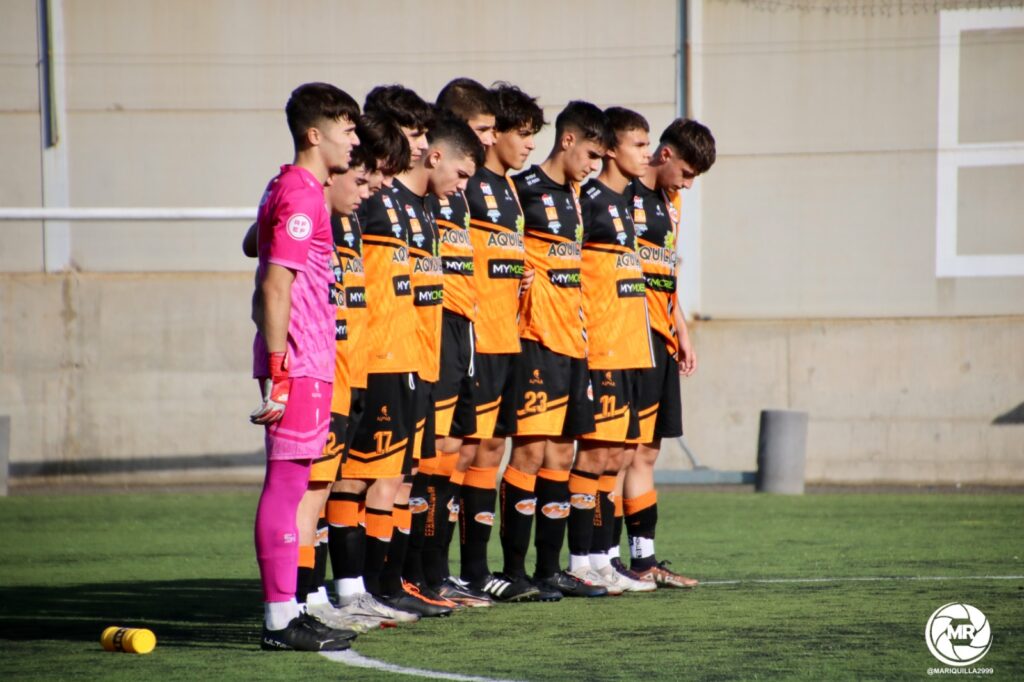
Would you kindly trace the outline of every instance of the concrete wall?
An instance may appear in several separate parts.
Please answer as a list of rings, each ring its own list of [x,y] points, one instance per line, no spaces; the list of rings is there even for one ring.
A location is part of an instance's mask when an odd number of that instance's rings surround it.
[[[693,327],[701,368],[684,386],[688,441],[706,465],[727,469],[753,468],[759,410],[775,406],[809,410],[808,478],[828,482],[1024,482],[1024,426],[990,423],[1024,401],[1024,277],[950,278],[936,276],[938,14],[867,15],[765,10],[771,3],[690,0],[702,21],[694,24],[692,104],[717,135],[721,160],[700,184],[701,200],[684,204],[687,229],[700,230],[700,249],[682,256],[701,263],[697,312],[715,317]],[[277,166],[292,156],[281,109],[292,86],[309,79],[334,81],[360,99],[376,83],[403,82],[430,99],[454,75],[515,82],[540,99],[550,120],[569,98],[636,107],[658,132],[675,114],[675,0],[563,2],[474,3],[467,0],[360,2],[63,0],[67,124],[60,134],[68,156],[67,181],[71,206],[252,206]],[[0,222],[0,414],[12,415],[12,463],[22,472],[168,465],[205,455],[207,464],[245,464],[261,446],[260,433],[245,421],[256,395],[249,374],[251,266],[237,249],[244,222],[72,224],[70,272],[43,276],[42,225]],[[7,55],[0,63],[0,139],[7,163],[0,170],[0,206],[38,206],[43,204],[35,0],[6,0],[0,31]],[[1024,31],[964,33],[959,136],[964,143],[1004,144],[1024,137],[1020,83]],[[961,170],[958,200],[959,253],[1023,253],[1021,165]],[[541,134],[533,161],[541,160],[551,141],[550,127]],[[670,447],[663,466],[687,466],[679,451]]]

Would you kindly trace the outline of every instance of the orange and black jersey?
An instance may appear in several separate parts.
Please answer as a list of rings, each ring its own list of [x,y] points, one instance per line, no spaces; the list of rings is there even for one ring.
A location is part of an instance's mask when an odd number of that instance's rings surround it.
[[[415,345],[419,352],[420,360],[418,372],[422,380],[435,383],[439,378],[443,299],[443,273],[441,265],[439,232],[433,212],[428,208],[426,197],[415,194],[396,178],[393,182],[394,197],[407,226],[413,301],[417,320]]]
[[[404,211],[396,181],[395,187],[385,188],[361,204],[360,215],[363,229],[362,240],[367,299],[373,302],[368,309],[366,332],[363,337],[368,351],[368,372],[373,373],[398,373],[419,371],[422,354],[417,343],[409,343],[417,334],[416,315],[413,304],[407,221],[401,217]]]
[[[481,353],[518,353],[520,349],[518,322],[519,286],[525,269],[525,250],[523,238],[524,218],[514,185],[509,179],[482,166],[469,182],[465,195],[470,209],[470,237],[472,241],[476,289],[478,297],[477,315],[474,327],[477,351]]]
[[[641,266],[635,251],[635,231],[625,195],[613,191],[597,179],[592,179],[581,190],[581,205],[584,225],[582,253],[582,292],[588,344],[588,367],[598,370],[649,368],[654,363],[645,296],[645,286]]]
[[[366,281],[362,257],[362,231],[358,216],[353,214],[345,217],[332,216],[331,221],[336,254],[335,279],[343,286],[344,304],[339,306],[336,321],[336,335],[337,347],[336,362],[343,365],[342,371],[349,387],[356,388],[366,388],[367,354],[363,336],[367,321]],[[335,380],[336,385],[339,375],[336,367]]]
[[[536,341],[556,353],[577,358],[586,358],[586,340],[583,322],[580,283],[582,221],[577,193],[571,184],[557,184],[536,165],[513,178],[523,210],[525,224],[524,237],[527,265],[535,270],[534,282],[521,300],[519,326],[521,338]]]
[[[680,194],[670,196],[663,191],[648,188],[638,178],[631,182],[626,191],[635,225],[637,238],[637,254],[640,259],[646,285],[646,295],[652,330],[664,338],[670,353],[674,355],[678,350],[673,314],[677,301],[676,251],[679,226]]]
[[[473,248],[469,234],[470,216],[468,203],[463,193],[458,192],[451,197],[439,198],[431,194],[427,199],[427,206],[434,215],[440,235],[440,253],[442,269],[444,274],[443,289],[443,308],[473,321],[477,310],[477,295],[475,290]]]

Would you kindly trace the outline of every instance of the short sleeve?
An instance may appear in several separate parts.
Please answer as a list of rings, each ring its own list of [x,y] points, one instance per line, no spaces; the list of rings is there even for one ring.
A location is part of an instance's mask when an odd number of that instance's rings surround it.
[[[269,217],[269,224],[265,230],[261,228],[261,238],[268,237],[267,254],[267,261],[297,271],[306,271],[308,253],[314,232],[318,223],[324,216],[323,198],[314,192],[304,191],[286,191],[281,193]]]

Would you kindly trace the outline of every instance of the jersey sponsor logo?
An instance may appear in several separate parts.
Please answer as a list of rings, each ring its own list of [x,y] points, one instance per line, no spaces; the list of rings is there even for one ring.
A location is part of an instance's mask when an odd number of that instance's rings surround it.
[[[616,258],[616,269],[640,269],[640,261],[634,253],[627,253],[625,254],[619,254]]]
[[[438,275],[442,274],[442,263],[440,257],[433,256],[429,257],[413,258],[413,272],[417,274],[431,274]]]
[[[445,274],[450,274],[468,276],[474,275],[474,263],[472,257],[442,257],[443,270]]]
[[[470,236],[466,230],[462,229],[448,229],[442,231],[441,238],[441,242],[444,244],[460,246],[471,246]]]
[[[555,206],[554,201],[550,194],[545,193],[541,197],[542,202],[545,207],[549,207],[554,208]]]
[[[534,516],[536,509],[536,498],[531,498],[527,499],[521,500],[514,505],[517,512],[527,516]]]
[[[308,216],[302,213],[293,214],[288,220],[285,228],[288,233],[293,239],[301,241],[305,240],[310,237],[312,230],[312,222]]]
[[[453,214],[453,209],[446,204],[441,207],[440,212],[444,219],[450,221]]]
[[[329,291],[329,303],[334,306],[341,308],[345,308],[345,290],[340,286],[332,285]]]
[[[349,308],[366,308],[366,296],[364,287],[350,287],[346,289],[346,303]]]
[[[420,286],[414,288],[414,305],[419,306],[430,306],[443,304],[443,285],[426,285]]]
[[[582,510],[587,510],[594,509],[596,506],[595,496],[590,494],[575,493],[570,496],[570,505],[574,508]]]
[[[386,210],[386,212],[390,223],[394,224],[399,222],[397,212],[394,208],[390,208]]]
[[[608,207],[608,212],[612,218],[620,218],[618,207],[611,203]]]
[[[558,221],[558,213],[556,208],[552,206],[547,206],[545,210],[546,217],[548,221]]]
[[[520,250],[524,249],[524,243],[522,235],[519,232],[514,234],[501,232],[502,233],[489,233],[487,241],[487,247],[492,248],[508,248]]]
[[[342,267],[344,274],[365,274],[362,259],[360,258],[349,258],[343,260],[343,264]]]
[[[382,202],[385,207],[389,209],[393,208],[394,206],[389,196],[388,197],[385,193],[382,197]]]
[[[343,239],[347,245],[351,248],[355,249],[355,237],[354,233],[350,232],[346,232],[343,237]]]
[[[494,522],[494,513],[486,511],[482,511],[477,513],[474,517],[474,520],[482,525],[493,526]]]
[[[496,198],[492,195],[484,195],[485,205],[488,209],[497,209],[498,206]]]
[[[392,263],[408,264],[408,247],[402,246],[394,250],[392,257]]]
[[[423,513],[429,510],[429,505],[426,499],[422,497],[411,497],[408,503],[410,512],[414,514],[419,513]]]
[[[520,279],[524,276],[525,270],[525,264],[523,260],[507,259],[493,259],[488,261],[488,270],[490,278],[495,279]]]
[[[593,187],[588,188],[586,192],[587,196],[593,199],[597,197],[601,194],[601,189],[595,186],[591,186]]]
[[[549,281],[555,286],[563,288],[580,288],[581,284],[581,278],[580,269],[576,268],[570,268],[568,269],[553,269],[549,270]]]
[[[405,204],[404,209],[406,213],[409,218],[418,218],[414,207],[408,204]]]
[[[646,287],[658,293],[673,294],[676,290],[676,281],[674,277],[667,275],[657,275],[645,274],[644,279]]]
[[[391,229],[396,238],[401,238],[403,231],[401,225],[397,223],[393,223]]]
[[[524,179],[527,186],[531,186],[540,182],[540,178],[534,173],[526,175]]]
[[[336,320],[336,328],[335,341],[346,341],[348,337],[347,336],[347,320]]]
[[[670,266],[674,266],[676,260],[676,256],[674,250],[658,247],[651,247],[642,245],[636,250],[642,262],[660,264]]]
[[[553,257],[568,258],[579,258],[581,254],[581,244],[574,242],[568,243],[556,243],[550,245],[547,254],[549,258]]]
[[[637,278],[635,279],[625,279],[617,281],[617,290],[619,298],[645,297],[645,278]]]
[[[570,513],[570,504],[563,502],[552,502],[547,504],[546,504],[541,508],[541,512],[547,517],[551,519],[563,519],[568,517]]]
[[[408,275],[400,275],[392,277],[394,292],[395,296],[409,296],[412,292],[410,278]]]
[[[540,369],[534,369],[531,377],[529,380],[529,384],[539,385],[543,385],[543,380]]]
[[[496,209],[492,209],[487,212],[487,216],[492,223],[498,223],[501,219],[501,211]]]
[[[480,187],[482,194],[486,196],[490,196],[493,195],[492,189],[489,183],[485,182],[481,182]]]

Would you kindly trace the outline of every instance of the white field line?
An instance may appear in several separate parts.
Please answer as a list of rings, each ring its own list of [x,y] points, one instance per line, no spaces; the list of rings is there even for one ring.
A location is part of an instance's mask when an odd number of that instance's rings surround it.
[[[351,650],[336,652],[321,652],[321,655],[333,661],[342,663],[353,667],[379,670],[396,674],[408,675],[437,680],[451,680],[459,682],[516,682],[509,680],[503,680],[492,678],[406,667],[381,661],[363,656]]]
[[[1009,575],[1005,576],[885,576],[863,577],[829,577],[807,578],[775,578],[701,581],[701,586],[708,586],[750,584],[795,584],[818,583],[847,582],[891,582],[914,581],[969,581],[992,580],[1019,580],[1024,579],[1024,575]]]
[[[1005,575],[1003,576],[893,576],[847,577],[787,578],[772,578],[729,580],[711,580],[702,582],[701,586],[713,586],[751,584],[800,584],[861,582],[954,581],[1017,580],[1024,580],[1024,575]],[[458,682],[513,682],[515,681],[405,667],[365,657],[351,650],[337,652],[321,652],[321,655],[331,660],[354,667],[378,670],[398,674],[417,676],[428,679],[451,680]]]

